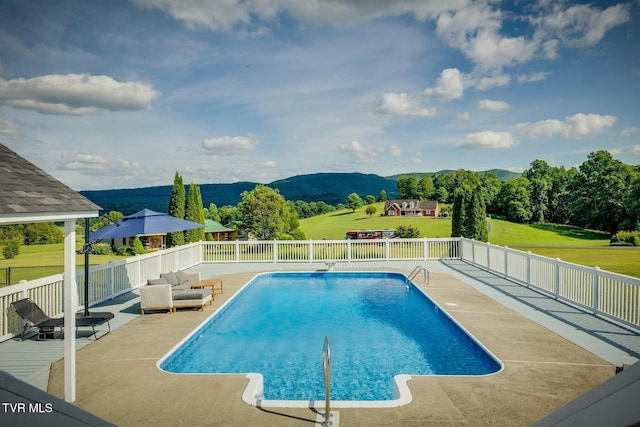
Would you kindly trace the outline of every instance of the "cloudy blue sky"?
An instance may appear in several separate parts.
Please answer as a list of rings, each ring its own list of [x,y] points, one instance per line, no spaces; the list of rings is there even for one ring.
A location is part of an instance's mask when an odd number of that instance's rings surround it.
[[[497,168],[522,171],[536,158],[567,167],[579,165],[591,151],[606,149],[624,163],[640,165],[640,0],[613,2],[455,0],[177,0],[44,1],[2,0],[0,4],[0,141],[76,190],[142,187],[171,184],[177,169],[187,183],[266,182],[299,174],[322,172],[362,172],[382,175],[464,168],[474,170]]]

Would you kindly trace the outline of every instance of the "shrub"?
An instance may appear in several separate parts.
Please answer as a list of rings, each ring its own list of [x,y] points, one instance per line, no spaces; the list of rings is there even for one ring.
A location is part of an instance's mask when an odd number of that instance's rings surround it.
[[[416,238],[420,237],[420,230],[416,226],[410,225],[399,225],[396,229],[395,236],[399,238]]]
[[[97,244],[92,244],[90,253],[94,255],[109,255],[113,254],[113,251],[110,245],[103,243],[99,243]]]
[[[12,259],[19,254],[20,246],[19,242],[17,239],[13,239],[3,248],[2,252],[5,259]]]
[[[619,231],[611,237],[610,241],[610,245],[617,246],[623,246],[627,245],[632,246],[640,246],[640,231]]]
[[[127,245],[122,245],[124,246],[121,246],[117,249],[116,254],[119,256],[133,256],[134,254],[133,248],[132,247]]]
[[[294,240],[306,240],[306,237],[303,231],[298,228],[296,229],[292,230],[288,233],[293,237]]]
[[[140,255],[146,253],[146,251],[141,241],[137,236],[133,241],[132,246],[133,253],[136,255]]]

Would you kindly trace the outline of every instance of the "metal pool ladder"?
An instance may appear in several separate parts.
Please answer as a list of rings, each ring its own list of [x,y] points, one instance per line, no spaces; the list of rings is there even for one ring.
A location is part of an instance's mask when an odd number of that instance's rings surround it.
[[[330,426],[334,423],[331,422],[330,399],[330,390],[331,368],[331,356],[329,336],[325,336],[325,338],[322,356],[323,371],[324,375],[325,395],[325,414],[324,419],[323,426]]]
[[[412,271],[408,277],[407,275],[407,282],[413,279],[421,272],[423,273],[423,279],[426,284],[429,284],[430,277],[429,272],[425,267],[421,266],[416,266]]]

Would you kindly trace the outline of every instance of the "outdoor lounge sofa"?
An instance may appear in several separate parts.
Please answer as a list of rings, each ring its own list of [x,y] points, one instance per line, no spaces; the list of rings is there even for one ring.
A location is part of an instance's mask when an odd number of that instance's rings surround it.
[[[45,314],[43,310],[30,298],[24,298],[10,304],[19,316],[23,319],[24,323],[21,335],[21,340],[24,340],[26,332],[32,328],[38,328],[38,339],[48,339],[53,337],[56,327],[60,328],[60,338],[63,339],[64,318],[60,317],[52,318]],[[93,336],[98,339],[110,332],[110,325],[109,321],[114,318],[114,314],[110,312],[92,312],[86,317],[83,311],[76,313],[76,330],[81,327],[91,327],[93,331]],[[98,337],[96,327],[105,323],[108,325],[108,331]]]
[[[141,301],[141,314],[144,315],[145,310],[169,310],[170,313],[177,310],[175,308],[192,307],[199,307],[202,311],[207,303],[211,304],[213,299],[212,290],[204,289],[192,289],[191,286],[200,282],[200,273],[186,273],[182,271],[176,271],[176,272],[162,273],[158,279],[149,279],[146,286],[140,287]]]

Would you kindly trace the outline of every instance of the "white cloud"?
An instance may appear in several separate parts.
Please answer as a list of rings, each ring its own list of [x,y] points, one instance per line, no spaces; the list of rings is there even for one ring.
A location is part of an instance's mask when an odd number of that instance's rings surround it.
[[[143,7],[160,9],[191,27],[206,27],[215,31],[227,31],[244,26],[254,25],[261,29],[259,21],[275,20],[279,15],[286,14],[306,23],[337,25],[359,22],[382,16],[394,16],[412,13],[417,19],[422,21],[433,18],[443,11],[461,8],[467,4],[467,0],[454,0],[446,2],[417,0],[386,1],[337,0],[327,1],[287,0],[132,0]]]
[[[469,112],[464,112],[456,115],[456,121],[463,122],[463,121],[467,121],[469,120],[471,116]]]
[[[115,111],[148,109],[152,100],[160,96],[160,93],[151,86],[140,82],[119,82],[108,76],[96,76],[85,74],[68,74],[66,75],[48,75],[26,79],[0,80],[0,103],[17,108],[34,110],[44,114],[56,114],[79,115],[96,114],[103,110]]]
[[[400,156],[402,152],[400,148],[396,145],[392,145],[389,149],[389,154],[393,157],[398,157]]]
[[[510,108],[509,104],[503,101],[499,101],[486,99],[483,99],[478,102],[478,108],[482,110],[495,111],[501,111],[506,110]]]
[[[254,134],[247,134],[244,136],[228,136],[217,138],[205,139],[202,144],[202,147],[214,155],[234,155],[252,151],[259,144],[259,140]]]
[[[442,71],[439,77],[433,87],[425,89],[423,93],[426,98],[431,99],[436,99],[442,101],[449,101],[455,99],[462,99],[465,87],[464,78],[463,74],[456,68],[449,68]]]
[[[436,108],[423,108],[417,99],[413,98],[405,93],[385,93],[378,108],[378,112],[385,114],[414,116],[431,117],[436,115]]]
[[[478,79],[474,83],[474,87],[479,90],[485,91],[495,87],[502,87],[506,86],[510,83],[511,77],[509,74],[499,74],[493,75],[484,76]]]
[[[98,172],[105,173],[109,173],[126,170],[136,169],[140,169],[141,165],[137,162],[120,159],[108,159],[100,155],[95,155],[83,153],[79,153],[69,158],[63,160],[57,163],[56,170],[75,171],[87,174]]]
[[[549,3],[543,5],[543,11],[541,16],[529,18],[538,28],[537,37],[557,37],[568,46],[574,47],[593,46],[601,40],[607,31],[630,20],[630,4],[618,4],[602,10],[590,4],[578,4],[567,7],[564,1]]]
[[[267,161],[261,164],[263,165],[260,165],[264,168],[270,169],[274,169],[277,168],[277,163],[274,161]]]
[[[632,153],[636,155],[640,155],[640,144],[635,144],[632,149]]]
[[[551,72],[535,72],[537,73],[528,74],[524,74],[518,75],[517,80],[520,83],[526,83],[544,81],[550,73]]]
[[[352,162],[357,163],[369,163],[374,162],[379,154],[385,150],[379,147],[369,146],[365,146],[357,141],[353,141],[348,144],[341,144],[339,147],[339,151],[348,154]]]
[[[636,133],[640,130],[640,128],[636,127],[627,127],[620,132],[620,137],[627,137],[631,136]]]
[[[458,143],[459,147],[471,149],[483,149],[506,148],[511,148],[517,145],[518,142],[511,133],[507,132],[481,131],[483,132],[478,132],[467,134],[465,138]]]
[[[546,136],[551,136],[555,134],[561,134],[570,139],[579,139],[591,137],[602,133],[612,126],[618,118],[609,115],[587,114],[579,113],[572,116],[568,117],[563,121],[551,119],[530,123],[520,123],[514,126],[514,130],[521,132],[533,137]]]

